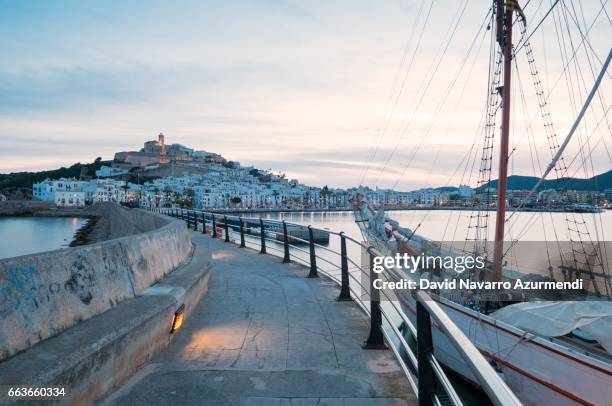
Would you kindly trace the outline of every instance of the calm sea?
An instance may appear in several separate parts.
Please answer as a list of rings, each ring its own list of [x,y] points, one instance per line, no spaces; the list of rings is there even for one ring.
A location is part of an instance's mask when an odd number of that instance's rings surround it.
[[[81,218],[53,217],[0,217],[0,259],[18,256],[68,247],[76,231],[84,224],[86,220]]]
[[[531,212],[519,212],[514,214],[507,223],[506,227],[508,231],[506,241],[515,240],[526,242],[521,248],[521,259],[508,256],[510,260],[509,264],[526,273],[547,273],[548,261],[543,252],[533,251],[528,253],[524,249],[525,245],[537,247],[548,246],[552,249],[556,242],[570,241],[570,233],[574,240],[577,234],[568,232],[568,228],[577,229],[576,223],[585,222],[577,227],[583,232],[588,231],[589,235],[583,234],[580,238],[596,241],[606,241],[606,247],[611,247],[609,242],[612,238],[612,211],[606,211],[602,213],[586,214]],[[467,232],[473,212],[453,210],[400,210],[386,212],[387,216],[396,220],[403,226],[415,230],[420,235],[434,241],[463,241],[468,237]],[[362,242],[362,237],[351,212],[296,212],[294,213],[262,213],[261,217],[325,228],[334,231],[341,231]],[[488,212],[489,232],[489,240],[494,240],[495,212]],[[357,261],[362,258],[358,246],[348,243],[349,256]],[[332,236],[328,247],[338,252],[340,248],[339,239]],[[340,259],[330,253],[320,252],[335,265]],[[612,249],[606,251],[607,263],[612,265]],[[294,256],[307,258],[302,252],[296,251]],[[252,213],[243,215],[247,217],[257,217],[261,214]],[[531,244],[531,242],[547,242],[547,244]],[[277,244],[276,250],[283,247]],[[329,264],[330,271],[335,268]],[[254,247],[258,241],[253,240]]]
[[[521,212],[514,214],[507,224],[508,233],[506,238],[518,239],[522,241],[551,241],[555,239],[562,241],[567,241],[567,233],[568,221],[584,221],[594,237],[598,234],[600,241],[612,240],[612,210],[596,214],[583,214],[532,212]],[[403,226],[414,230],[418,226],[417,233],[432,240],[439,241],[460,241],[466,238],[472,212],[455,210],[397,210],[386,212],[387,216],[396,220]],[[357,240],[361,238],[359,230],[354,222],[354,218],[351,212],[301,212],[297,213],[264,213],[263,218],[280,219],[292,222],[327,228],[334,231],[343,231]],[[495,219],[495,212],[489,212],[489,239],[493,238]]]

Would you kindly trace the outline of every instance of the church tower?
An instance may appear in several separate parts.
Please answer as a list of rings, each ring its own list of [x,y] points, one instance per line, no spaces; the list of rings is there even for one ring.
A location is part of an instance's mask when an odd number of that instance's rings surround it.
[[[160,132],[158,136],[158,144],[160,148],[160,153],[161,155],[165,155],[166,154],[165,145],[164,134]]]

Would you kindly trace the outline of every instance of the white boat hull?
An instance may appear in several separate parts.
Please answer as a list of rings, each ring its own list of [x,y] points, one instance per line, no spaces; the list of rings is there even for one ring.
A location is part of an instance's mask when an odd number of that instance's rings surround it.
[[[563,345],[556,340],[550,340],[537,336],[448,300],[441,298],[439,303],[453,321],[489,361],[494,361],[499,366],[508,385],[522,402],[527,405],[612,405],[612,364],[592,357]],[[467,366],[443,332],[433,322],[432,336],[436,358],[447,367],[477,386],[477,381]],[[409,291],[397,292],[401,307],[408,318],[416,327],[416,303]],[[361,222],[357,222],[365,239],[369,241],[377,241],[376,235],[372,237],[369,229]],[[358,220],[363,217],[359,213],[355,215]],[[415,240],[421,237],[413,236]]]
[[[506,382],[525,405],[572,405],[581,404],[590,405],[612,405],[612,366],[604,362],[545,339],[533,335],[455,303],[442,299],[438,302],[448,315],[467,336],[488,360],[493,360],[500,367]],[[447,367],[476,385],[476,380],[445,335],[434,325],[432,332],[436,357]],[[408,318],[416,325],[416,302],[407,292],[399,300]]]

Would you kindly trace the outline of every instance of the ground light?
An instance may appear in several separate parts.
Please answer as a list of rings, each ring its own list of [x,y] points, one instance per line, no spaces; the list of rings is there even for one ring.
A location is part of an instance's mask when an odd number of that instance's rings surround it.
[[[173,333],[181,327],[183,322],[184,316],[185,305],[181,303],[181,305],[175,312],[174,316],[170,333]]]

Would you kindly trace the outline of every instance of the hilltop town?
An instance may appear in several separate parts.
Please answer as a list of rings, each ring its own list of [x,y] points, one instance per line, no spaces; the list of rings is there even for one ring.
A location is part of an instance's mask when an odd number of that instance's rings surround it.
[[[165,136],[160,133],[155,140],[147,141],[140,150],[116,152],[112,161],[96,161],[95,175],[86,171],[77,177],[48,179],[32,184],[32,197],[38,200],[52,202],[59,207],[80,207],[101,201],[114,201],[141,207],[168,207],[173,205],[206,209],[256,210],[261,209],[296,210],[321,209],[344,209],[350,207],[349,198],[357,193],[365,195],[373,206],[389,208],[468,208],[477,204],[495,207],[497,198],[494,184],[474,189],[467,185],[434,189],[428,188],[411,191],[398,191],[387,189],[357,187],[346,189],[308,186],[295,179],[287,179],[284,174],[242,165],[238,162],[228,160],[219,154],[205,151],[198,151],[180,144],[166,144]],[[608,201],[612,201],[612,189],[601,191],[544,189],[530,197],[527,188],[508,191],[508,206],[513,207],[567,209],[569,205],[579,205],[595,207],[606,207]]]

